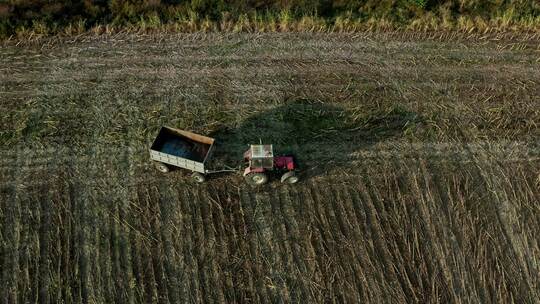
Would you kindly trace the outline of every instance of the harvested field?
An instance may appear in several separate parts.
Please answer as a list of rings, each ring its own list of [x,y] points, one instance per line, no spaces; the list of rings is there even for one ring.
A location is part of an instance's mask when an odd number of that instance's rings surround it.
[[[59,303],[297,302],[444,303],[470,302],[537,303],[540,294],[540,37],[532,35],[493,36],[437,35],[414,33],[370,33],[362,34],[210,34],[92,37],[33,46],[4,45],[0,49],[0,232],[0,300],[7,303]],[[157,172],[149,161],[148,148],[162,124],[192,131],[218,138],[214,167],[239,165],[246,144],[261,140],[275,144],[277,152],[294,152],[301,166],[301,183],[282,186],[277,179],[256,190],[245,184],[239,174],[218,174],[202,185],[191,184],[188,173],[178,170],[165,175]]]

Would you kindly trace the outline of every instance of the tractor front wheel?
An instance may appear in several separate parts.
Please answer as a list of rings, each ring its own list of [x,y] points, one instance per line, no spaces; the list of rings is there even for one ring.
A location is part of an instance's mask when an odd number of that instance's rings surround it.
[[[249,184],[257,186],[265,184],[268,180],[268,178],[266,174],[264,173],[251,173],[245,176],[246,181],[249,183]]]
[[[282,175],[281,180],[282,183],[286,183],[293,184],[297,182],[298,182],[299,178],[296,176],[294,171],[289,171]]]
[[[204,175],[198,172],[193,172],[191,176],[192,180],[198,183],[202,183],[205,182],[206,179]]]

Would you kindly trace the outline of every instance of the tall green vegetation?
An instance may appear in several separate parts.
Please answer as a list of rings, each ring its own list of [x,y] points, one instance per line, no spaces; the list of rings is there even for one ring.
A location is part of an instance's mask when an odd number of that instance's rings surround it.
[[[504,29],[515,28],[537,29],[540,22],[540,3],[536,0],[343,0],[55,0],[7,0],[0,4],[0,37],[8,37],[14,35],[23,36],[29,33],[41,35],[78,33],[92,28],[155,28],[167,26],[180,31],[209,30],[327,30],[345,30],[349,31],[366,27],[403,27],[417,29],[482,29],[492,27]]]

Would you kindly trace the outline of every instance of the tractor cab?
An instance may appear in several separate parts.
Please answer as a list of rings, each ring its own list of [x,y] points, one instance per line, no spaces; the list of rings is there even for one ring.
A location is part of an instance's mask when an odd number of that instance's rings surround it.
[[[249,167],[255,169],[255,168],[272,170],[274,166],[274,162],[273,147],[272,145],[266,145],[261,144],[257,145],[251,145],[244,155],[245,159],[249,162]]]

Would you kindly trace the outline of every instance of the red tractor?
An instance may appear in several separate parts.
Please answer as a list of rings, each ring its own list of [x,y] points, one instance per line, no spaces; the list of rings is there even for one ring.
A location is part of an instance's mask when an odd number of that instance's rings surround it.
[[[266,145],[260,144],[258,145],[250,145],[250,147],[244,154],[244,158],[248,165],[245,169],[243,175],[248,183],[255,185],[260,185],[265,184],[268,180],[267,171],[272,171],[281,173],[281,182],[293,184],[299,180],[295,173],[295,164],[293,156],[274,156],[272,145]]]

